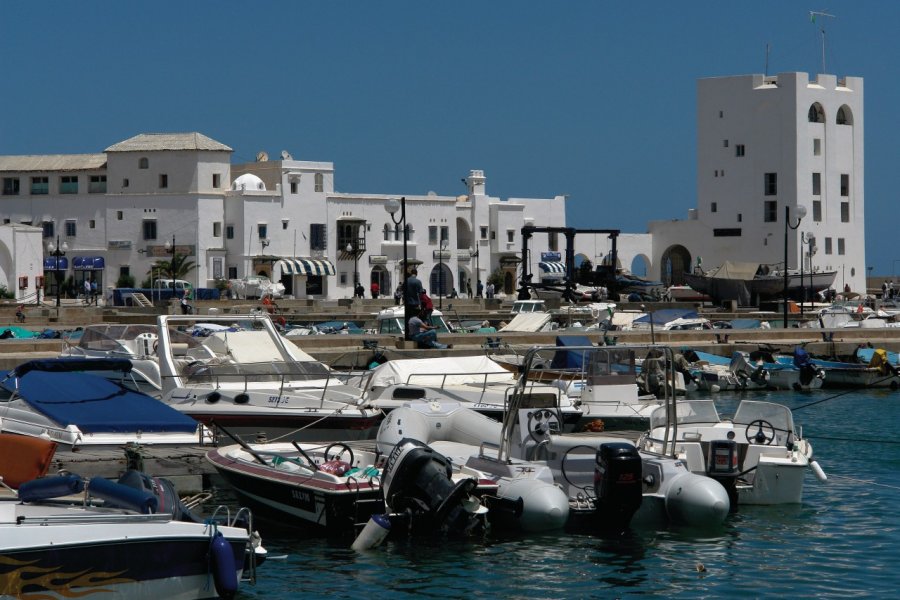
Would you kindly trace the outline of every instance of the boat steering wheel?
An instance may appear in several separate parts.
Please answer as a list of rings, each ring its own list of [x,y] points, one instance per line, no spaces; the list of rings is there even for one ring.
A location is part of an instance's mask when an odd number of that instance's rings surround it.
[[[527,425],[529,435],[536,443],[540,443],[548,438],[552,430],[551,423],[555,421],[558,427],[561,420],[555,411],[548,409],[536,409],[528,415]]]
[[[766,420],[758,419],[749,423],[745,431],[745,436],[748,442],[752,444],[771,445],[775,439],[776,435],[774,426]],[[758,426],[756,433],[751,435],[751,427]],[[770,431],[771,435],[766,434]]]
[[[327,446],[324,452],[324,460],[327,462],[333,459],[340,459],[345,453],[349,453],[349,461],[347,461],[350,465],[354,465],[354,455],[352,449],[344,443],[336,442]],[[329,456],[329,451],[333,448],[338,448],[342,450],[333,456]]]

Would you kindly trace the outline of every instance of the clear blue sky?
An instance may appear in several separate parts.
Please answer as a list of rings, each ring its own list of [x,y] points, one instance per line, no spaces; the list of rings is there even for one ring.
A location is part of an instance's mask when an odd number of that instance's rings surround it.
[[[808,11],[825,9],[837,18],[824,20],[827,39],[826,71],[865,78],[867,261],[876,274],[900,274],[900,251],[892,235],[897,230],[900,181],[897,110],[900,105],[900,1],[830,0],[825,6],[804,1],[767,0],[739,3],[718,0],[623,2],[524,2],[458,0],[451,2],[154,1],[156,2],[3,2],[0,53],[5,85],[0,97],[0,154],[92,153],[141,132],[199,131],[234,148],[234,162],[251,161],[261,149],[276,157],[285,148],[297,159],[334,161],[339,192],[462,194],[461,178],[474,168],[485,170],[491,196],[545,197],[568,193],[568,223],[642,233],[651,219],[683,218],[696,203],[696,79],[764,72],[766,43],[770,45],[769,72],[821,72],[821,46]]]

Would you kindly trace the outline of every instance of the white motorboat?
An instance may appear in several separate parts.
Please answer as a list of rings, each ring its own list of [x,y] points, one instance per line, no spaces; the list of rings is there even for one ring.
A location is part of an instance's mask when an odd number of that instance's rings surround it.
[[[411,400],[455,401],[497,420],[503,420],[509,397],[517,382],[517,375],[485,356],[455,356],[420,359],[390,360],[367,372],[358,374],[348,381],[366,389],[366,398],[371,405],[388,412]],[[572,430],[582,418],[582,410],[566,396],[559,386],[530,381],[528,394],[547,396],[548,401],[558,406],[564,425]]]
[[[689,370],[699,389],[713,392],[755,389],[766,389],[769,384],[769,371],[762,365],[750,365],[745,354],[741,352],[734,352],[731,358],[724,357],[709,353],[690,350],[682,353],[689,362]]]
[[[805,472],[810,468],[822,480],[826,479],[823,472],[813,459],[813,450],[809,442],[801,437],[793,422],[791,410],[780,404],[751,400],[742,400],[732,419],[721,419],[712,400],[684,400],[656,410],[652,418],[651,429],[638,441],[638,446],[643,450],[683,461],[692,473],[708,475],[723,483],[737,504],[781,504],[801,502]]]
[[[201,317],[163,315],[158,318],[158,353],[163,391],[162,400],[170,406],[206,424],[218,424],[239,435],[249,435],[258,438],[313,441],[371,437],[384,414],[368,405],[360,388],[348,385],[325,365],[308,356],[278,334],[268,315],[205,315]],[[200,323],[230,326],[227,330],[218,330],[203,338],[194,338],[188,343],[177,342],[176,332]]]
[[[375,333],[393,335],[405,335],[405,307],[402,305],[382,309],[375,315],[376,325]],[[438,335],[450,333],[450,328],[446,321],[442,312],[438,309],[434,309],[431,314],[430,321]]]
[[[256,558],[264,553],[252,531],[252,519],[246,509],[220,524],[214,518],[204,523],[182,517],[179,504],[171,512],[169,502],[178,502],[173,490],[166,488],[155,494],[144,487],[94,478],[87,482],[75,475],[61,475],[24,482],[16,492],[8,488],[0,501],[0,596],[22,598],[65,598],[95,595],[112,598],[172,598],[176,599],[233,598],[242,580],[255,580]],[[154,486],[163,480],[151,480]]]
[[[210,441],[207,430],[195,420],[134,389],[135,385],[128,379],[133,364],[125,359],[83,358],[34,359],[13,369],[0,383],[0,431],[45,438],[74,447],[119,446],[130,443],[146,445],[195,445]]]
[[[159,397],[162,387],[157,354],[157,329],[156,325],[136,324],[105,324],[86,325],[76,340],[65,339],[60,356],[71,358],[105,358],[128,359],[132,364],[131,375],[145,392]],[[189,343],[191,336],[182,332],[172,332],[173,341],[180,343]]]

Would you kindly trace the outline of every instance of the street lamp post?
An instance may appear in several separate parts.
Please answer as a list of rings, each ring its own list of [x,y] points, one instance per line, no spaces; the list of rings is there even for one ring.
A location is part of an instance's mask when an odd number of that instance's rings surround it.
[[[353,290],[353,297],[357,297],[357,290],[359,286],[358,264],[359,254],[354,247],[352,243],[348,243],[345,249],[348,254],[353,254],[354,260]]]
[[[803,275],[804,263],[804,255],[809,262],[808,267],[810,288],[814,289],[813,280],[813,275],[812,258],[815,254],[817,250],[815,243],[815,237],[811,234],[801,233],[801,279],[802,297],[800,309],[801,309],[801,317],[804,313],[804,306],[805,302],[808,298],[808,290],[804,283]]]
[[[438,280],[439,284],[439,309],[442,310],[442,300],[444,293],[443,259],[443,254],[448,245],[448,239],[441,239],[439,246],[439,276]]]
[[[409,341],[409,321],[412,315],[410,313],[410,307],[407,301],[408,289],[408,278],[409,274],[408,265],[408,235],[406,217],[406,202],[404,196],[399,201],[395,199],[388,200],[385,204],[385,209],[391,216],[392,221],[397,228],[402,224],[403,244],[403,274],[402,295],[404,310],[404,339]],[[399,220],[395,217],[399,208],[401,215]]]
[[[58,234],[55,245],[51,240],[47,245],[47,249],[50,255],[55,257],[54,272],[57,285],[56,304],[57,309],[61,306],[61,289],[62,277],[60,267],[60,258],[65,256],[68,249],[68,246],[66,242],[61,243]]]
[[[166,250],[171,252],[172,258],[170,263],[170,267],[172,276],[172,284],[173,298],[177,297],[176,296],[176,268],[175,264],[176,252],[176,248],[175,235],[173,234],[171,242],[167,240],[165,244]]]
[[[789,230],[795,230],[800,227],[800,223],[805,216],[807,211],[805,206],[798,205],[796,209],[797,217],[797,225],[790,225],[790,206],[785,206],[784,248],[783,289],[783,317],[784,327],[788,329],[788,240]],[[802,261],[802,245],[801,247],[801,263]]]
[[[653,313],[651,309],[648,313],[646,307],[643,303],[640,307],[642,311],[647,313],[650,319],[651,344],[655,344],[655,331],[653,317]]]

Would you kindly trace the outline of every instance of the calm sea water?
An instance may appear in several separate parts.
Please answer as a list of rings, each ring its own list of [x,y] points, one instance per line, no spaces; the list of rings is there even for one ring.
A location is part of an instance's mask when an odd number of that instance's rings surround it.
[[[258,584],[242,588],[239,598],[499,598],[617,598],[642,596],[696,598],[829,598],[896,597],[900,591],[900,441],[892,434],[900,428],[900,392],[852,392],[795,412],[794,418],[813,445],[816,457],[830,478],[824,485],[808,472],[803,504],[784,507],[742,507],[718,531],[700,532],[674,528],[659,530],[638,529],[614,539],[574,535],[488,536],[476,541],[390,541],[374,551],[357,555],[342,542],[299,538],[265,522],[259,525],[269,554],[283,556],[260,567]],[[754,393],[753,398],[766,398],[794,407],[836,395],[822,390],[814,393]],[[740,396],[722,394],[718,399],[722,413],[732,413]]]

